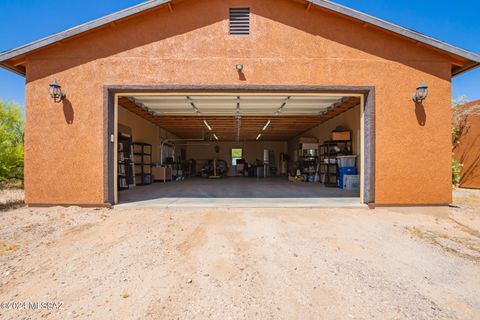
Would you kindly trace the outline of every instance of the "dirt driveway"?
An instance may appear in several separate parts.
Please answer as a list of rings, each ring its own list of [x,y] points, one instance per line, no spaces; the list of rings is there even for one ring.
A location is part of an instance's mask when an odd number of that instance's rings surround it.
[[[480,212],[474,195],[467,194],[457,208],[385,209],[199,209],[107,209],[53,208],[35,209],[25,208],[0,213],[0,319],[7,319],[210,319],[480,319]]]

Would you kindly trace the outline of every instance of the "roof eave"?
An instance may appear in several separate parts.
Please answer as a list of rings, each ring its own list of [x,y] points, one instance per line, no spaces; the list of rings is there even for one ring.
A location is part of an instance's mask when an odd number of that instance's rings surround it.
[[[17,67],[11,66],[3,62],[0,62],[0,67],[24,77],[26,76],[26,73],[24,69]]]
[[[113,22],[126,18],[171,2],[173,0],[150,0],[139,4],[119,11],[114,13],[88,22],[49,36],[7,51],[0,53],[0,64],[8,60],[31,52],[45,47],[55,43],[80,34],[106,25]]]
[[[454,46],[407,28],[402,27],[384,20],[374,17],[364,13],[341,5],[330,1],[322,0],[305,0],[306,2],[311,3],[319,7],[335,12],[372,25],[380,28],[425,44],[427,45],[464,58],[472,61],[476,63],[480,63],[480,55],[474,53]]]
[[[477,62],[473,64],[465,67],[456,69],[453,71],[452,72],[452,77],[455,77],[464,73],[475,69],[479,67],[480,67],[480,62]]]

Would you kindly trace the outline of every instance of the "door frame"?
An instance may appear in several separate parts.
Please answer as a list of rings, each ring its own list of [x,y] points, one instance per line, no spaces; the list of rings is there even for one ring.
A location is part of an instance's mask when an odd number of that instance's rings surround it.
[[[375,204],[375,193],[376,145],[375,86],[336,86],[314,85],[104,85],[104,126],[105,130],[104,143],[104,202],[112,205],[118,203],[118,198],[116,185],[117,165],[116,161],[117,155],[118,95],[167,94],[240,94],[310,94],[359,96],[361,100],[360,126],[361,130],[361,150],[360,154],[361,170],[361,187],[360,191],[362,204]]]

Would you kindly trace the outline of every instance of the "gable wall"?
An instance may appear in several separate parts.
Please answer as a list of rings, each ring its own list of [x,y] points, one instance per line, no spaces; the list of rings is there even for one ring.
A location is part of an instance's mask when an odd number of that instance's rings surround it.
[[[376,203],[447,203],[451,201],[450,146],[450,61],[446,56],[347,19],[318,10],[305,11],[303,4],[288,0],[186,0],[176,4],[173,13],[163,8],[71,40],[27,57],[27,72],[25,174],[26,202],[31,203],[65,203],[98,204],[104,201],[103,178],[103,86],[117,84],[263,84],[288,85],[359,85],[376,87]],[[252,12],[252,35],[245,37],[228,36],[228,7],[250,7]],[[422,79],[430,86],[430,93],[423,110],[416,109],[411,100],[412,93]],[[48,96],[48,84],[56,78],[68,95],[67,105],[54,104]],[[245,80],[241,80],[235,70],[235,63],[244,63]]]

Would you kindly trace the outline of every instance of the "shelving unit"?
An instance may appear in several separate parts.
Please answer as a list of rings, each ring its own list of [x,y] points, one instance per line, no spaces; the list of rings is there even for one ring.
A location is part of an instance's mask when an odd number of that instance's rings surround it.
[[[317,172],[318,166],[318,159],[319,161],[318,152],[318,143],[303,143],[299,145],[298,156],[298,168],[305,177],[305,182],[315,182],[315,176]]]
[[[304,174],[308,175],[308,179],[307,182],[314,182],[316,171],[317,173],[318,161],[318,156],[315,156],[310,155],[306,156],[301,156],[300,159],[300,167],[301,165],[302,174]]]
[[[132,146],[131,137],[120,133],[118,139],[118,169],[117,173],[118,177],[118,190],[127,190],[130,186],[135,184],[133,171],[134,173],[132,154]]]
[[[133,142],[133,150],[135,170],[135,183],[139,186],[152,184],[152,145],[150,144],[139,142]]]
[[[339,173],[337,161],[336,157],[342,155],[352,155],[352,140],[330,140],[324,142],[320,147],[319,161],[320,169],[321,180],[324,185],[328,187],[338,187],[338,181]]]

